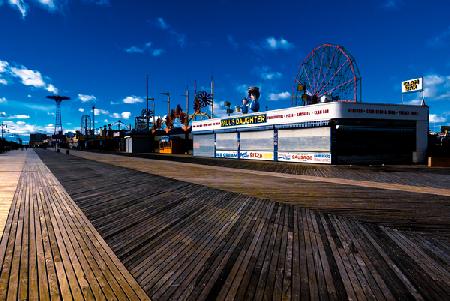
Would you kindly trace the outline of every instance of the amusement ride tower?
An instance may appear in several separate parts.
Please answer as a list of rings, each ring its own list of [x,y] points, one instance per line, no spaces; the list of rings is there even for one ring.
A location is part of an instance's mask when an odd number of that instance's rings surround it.
[[[47,96],[48,99],[51,99],[55,101],[56,105],[56,118],[54,131],[54,135],[61,135],[63,134],[63,130],[61,116],[61,110],[60,106],[62,101],[71,99],[69,98],[71,97],[56,95],[50,95],[52,96]]]

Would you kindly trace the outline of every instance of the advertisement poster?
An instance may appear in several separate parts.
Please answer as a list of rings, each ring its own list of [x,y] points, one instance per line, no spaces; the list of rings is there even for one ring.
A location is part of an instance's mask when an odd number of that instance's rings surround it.
[[[241,151],[240,153],[240,157],[241,159],[254,160],[273,160],[273,152],[261,151]]]
[[[216,158],[230,158],[237,159],[238,157],[238,152],[236,151],[216,151]]]
[[[331,164],[331,154],[329,153],[325,153],[303,152],[279,152],[278,155],[278,160],[281,161],[291,162],[312,163],[327,164]]]

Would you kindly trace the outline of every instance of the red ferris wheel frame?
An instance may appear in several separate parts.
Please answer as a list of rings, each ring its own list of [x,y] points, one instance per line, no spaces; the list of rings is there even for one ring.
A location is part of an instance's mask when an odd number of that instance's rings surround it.
[[[361,78],[358,67],[355,60],[349,52],[342,46],[327,43],[314,48],[305,58],[299,68],[295,81],[294,105],[297,105],[298,99],[302,100],[303,105],[312,104],[320,102],[324,95],[327,101],[361,102]]]

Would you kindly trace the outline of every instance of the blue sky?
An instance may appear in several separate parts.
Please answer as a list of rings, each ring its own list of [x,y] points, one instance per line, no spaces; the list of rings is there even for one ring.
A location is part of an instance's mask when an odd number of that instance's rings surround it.
[[[87,113],[94,102],[99,109],[96,117],[97,127],[120,120],[131,124],[144,106],[146,73],[150,75],[150,96],[156,97],[157,115],[165,115],[167,106],[162,92],[171,91],[173,105],[186,103],[181,95],[187,85],[192,92],[194,79],[199,89],[208,87],[211,75],[215,80],[216,108],[225,100],[238,104],[249,84],[262,87],[261,107],[271,109],[288,107],[290,103],[289,93],[300,62],[314,47],[327,42],[345,46],[355,58],[363,78],[363,102],[401,103],[401,81],[424,75],[426,103],[430,105],[432,126],[449,123],[450,117],[450,2],[445,0],[425,1],[402,0],[334,1],[303,1],[281,0],[238,1],[226,0],[211,1],[57,0],[0,0],[0,119],[8,124],[10,132],[25,135],[31,131],[53,131],[54,117],[54,105],[44,97],[54,92],[69,96],[73,99],[62,105],[63,127],[68,130],[78,129],[82,113]],[[406,95],[405,102],[415,102],[415,95]]]

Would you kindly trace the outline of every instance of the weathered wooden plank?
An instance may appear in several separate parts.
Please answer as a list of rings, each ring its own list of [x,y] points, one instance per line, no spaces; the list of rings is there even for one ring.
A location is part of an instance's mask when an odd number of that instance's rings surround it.
[[[29,299],[54,300],[64,299],[89,300],[115,300],[117,295],[122,300],[149,300],[146,295],[118,260],[101,237],[86,218],[76,206],[59,183],[34,152],[30,151],[16,190],[6,225],[5,232],[0,243],[1,264],[0,277],[0,299],[14,300],[18,299],[23,300]],[[108,274],[110,282],[116,283],[116,292],[108,295],[102,290],[97,282],[100,274]],[[106,260],[105,269],[100,269],[97,264],[98,260]],[[88,246],[85,241],[92,239],[96,242]],[[92,267],[97,267],[95,276]],[[105,280],[104,284],[109,285]]]
[[[299,203],[287,201],[290,205],[248,197],[249,194],[261,196],[257,188],[248,189],[256,179],[230,175],[224,182],[223,174],[215,170],[208,171],[207,185],[220,179],[222,188],[233,191],[240,186],[239,191],[247,190],[246,197],[239,193],[233,193],[137,172],[129,169],[73,158],[66,162],[66,156],[54,154],[45,159],[81,209],[97,228],[138,279],[156,299],[188,299],[192,300],[219,299],[282,299],[361,299],[384,299],[415,298],[414,294],[401,278],[402,273],[414,288],[420,277],[421,265],[413,263],[420,258],[420,252],[412,251],[411,256],[400,258],[386,248],[397,245],[386,234],[381,238],[378,224],[361,224],[347,216],[369,216],[372,221],[382,220],[385,214],[390,219],[414,215],[413,210],[405,208],[398,210],[400,204],[411,196],[395,194],[344,186],[327,186],[311,183],[310,187],[304,183],[286,183],[275,189],[270,195],[280,194],[277,198],[302,199]],[[445,281],[439,282],[425,281],[426,287],[419,292],[446,292]],[[306,204],[324,208],[331,208],[330,212],[342,214],[339,218],[332,214],[319,214],[315,211],[302,209],[298,204]],[[421,238],[433,245],[444,255],[448,253],[443,241],[439,244],[417,232],[411,236]],[[142,161],[125,162],[129,167],[152,172]],[[441,262],[446,256],[428,255],[425,261],[434,260],[428,271],[436,270],[435,262]],[[408,242],[396,235],[403,245],[412,248],[423,243],[410,238]],[[360,229],[365,229],[377,242],[385,258]],[[375,196],[386,207],[367,206]],[[274,210],[269,219],[262,218],[270,203]],[[194,173],[207,169],[193,168],[195,181],[202,177]],[[421,221],[415,221],[414,230],[422,229]],[[445,277],[444,266],[436,276]],[[234,223],[233,217],[238,209],[240,214]],[[89,177],[89,170],[95,170],[95,177]],[[134,194],[133,186],[137,187],[139,198]],[[434,228],[428,224],[427,228],[430,234]],[[118,190],[116,185],[122,185],[123,190]],[[297,195],[299,188],[305,190]],[[77,165],[75,172],[71,167]],[[321,192],[315,192],[320,186]]]
[[[233,228],[235,224],[239,219],[239,210],[233,210],[233,207],[227,207],[226,214],[219,217],[229,221],[223,224],[217,233],[212,235],[209,235],[211,240],[207,244],[206,248],[202,247],[203,251],[197,255],[197,260],[191,262],[190,265],[183,268],[183,273],[178,278],[176,283],[180,285],[180,289],[175,289],[172,283],[169,290],[166,291],[165,296],[176,299],[186,299],[191,294],[194,289],[195,285],[198,285],[195,279],[200,276],[200,271],[203,270],[208,261],[217,250],[222,248],[221,241],[225,240],[225,243],[229,243],[225,239]],[[184,291],[182,287],[185,287]],[[234,204],[238,205],[239,203]]]

